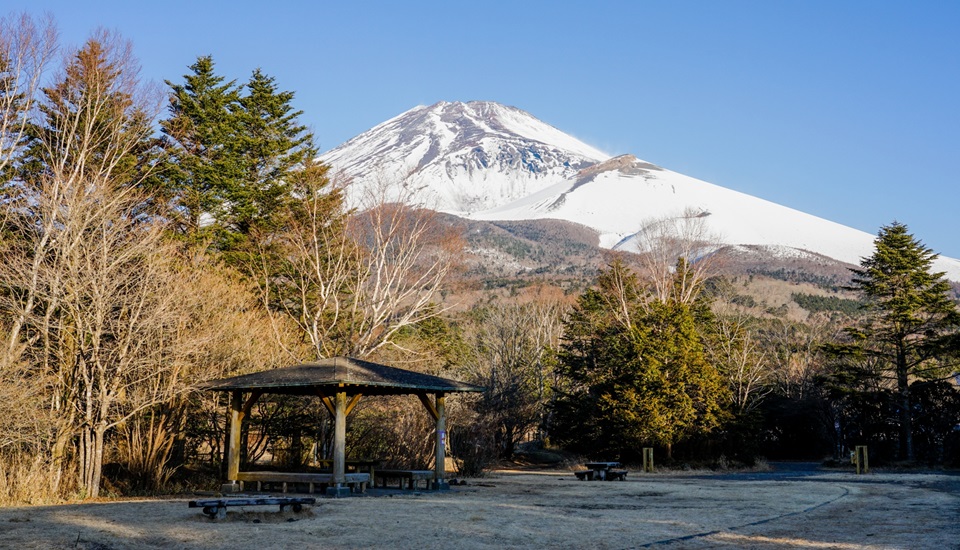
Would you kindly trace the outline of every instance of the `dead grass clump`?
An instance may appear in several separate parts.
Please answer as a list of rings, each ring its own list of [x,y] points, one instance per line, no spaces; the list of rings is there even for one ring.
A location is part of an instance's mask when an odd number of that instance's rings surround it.
[[[16,454],[2,454],[0,458],[0,507],[28,504],[33,505],[49,504],[62,502],[50,480],[51,476],[50,465],[39,458],[28,459],[22,455]]]

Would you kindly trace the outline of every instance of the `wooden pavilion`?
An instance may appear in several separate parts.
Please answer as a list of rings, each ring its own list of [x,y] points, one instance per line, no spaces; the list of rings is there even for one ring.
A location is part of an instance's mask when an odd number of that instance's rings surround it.
[[[334,438],[332,473],[327,493],[339,496],[348,493],[345,454],[346,418],[363,396],[380,395],[416,395],[436,423],[434,488],[447,488],[444,472],[446,432],[445,396],[450,393],[485,391],[483,387],[439,377],[347,357],[335,357],[314,362],[211,381],[201,386],[204,391],[230,392],[229,436],[227,448],[227,488],[236,487],[239,481],[259,479],[252,473],[240,472],[241,423],[261,396],[271,394],[314,396],[320,399],[334,419]],[[301,478],[289,477],[295,481]]]

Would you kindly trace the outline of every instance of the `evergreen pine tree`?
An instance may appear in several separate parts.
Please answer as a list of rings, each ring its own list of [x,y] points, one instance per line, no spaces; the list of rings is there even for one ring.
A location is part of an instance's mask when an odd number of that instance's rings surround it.
[[[232,232],[239,235],[248,235],[255,226],[272,226],[276,214],[290,199],[290,184],[286,181],[290,170],[301,167],[305,161],[316,156],[318,152],[313,145],[312,134],[297,120],[303,111],[294,111],[291,103],[295,93],[287,91],[278,91],[274,79],[256,69],[246,87],[246,94],[240,99],[239,124],[241,131],[236,142],[238,156],[242,159],[245,175],[236,187],[225,190],[230,203],[230,212],[227,222]]]
[[[698,325],[704,321],[707,309],[700,302],[684,303],[676,299],[652,300],[643,294],[636,276],[622,263],[616,262],[599,277],[597,287],[584,293],[568,319],[558,369],[567,381],[556,404],[556,433],[567,446],[582,451],[607,451],[623,456],[645,445],[662,444],[669,455],[674,444],[696,433],[706,433],[719,425],[722,419],[722,406],[728,391],[720,374],[708,361]],[[681,262],[676,273],[676,284],[685,283],[686,267]]]
[[[237,143],[242,133],[238,112],[240,108],[240,91],[233,81],[225,82],[225,78],[215,74],[213,57],[201,56],[189,67],[192,72],[184,76],[184,84],[166,83],[171,87],[169,117],[159,123],[165,139],[169,156],[164,166],[167,192],[171,200],[173,217],[181,233],[200,241],[216,231],[216,222],[227,216],[226,190],[237,188],[246,174]]]
[[[868,315],[860,325],[847,331],[852,340],[848,354],[863,358],[892,380],[896,390],[899,421],[901,456],[912,461],[914,457],[913,440],[913,405],[909,384],[916,379],[929,379],[949,374],[950,343],[956,336],[960,323],[957,306],[948,296],[950,287],[942,272],[931,272],[932,265],[938,255],[912,236],[905,225],[895,222],[881,228],[875,241],[875,253],[861,262],[861,269],[853,269],[852,289],[858,291],[868,303]]]
[[[167,166],[169,191],[174,201],[173,211],[181,232],[199,241],[211,239],[213,246],[233,260],[255,248],[250,241],[255,232],[270,231],[278,221],[278,215],[291,201],[289,178],[292,170],[297,170],[317,154],[310,132],[298,121],[302,112],[292,108],[293,92],[278,91],[274,79],[256,69],[243,89],[215,73],[212,57],[203,56],[190,68],[192,73],[184,76],[184,84],[171,84],[169,118],[160,123],[172,153]]]

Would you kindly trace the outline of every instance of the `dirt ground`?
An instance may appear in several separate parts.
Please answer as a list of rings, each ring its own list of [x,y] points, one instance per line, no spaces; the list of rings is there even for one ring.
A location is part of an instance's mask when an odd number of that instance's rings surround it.
[[[499,471],[446,492],[370,491],[367,495],[336,499],[319,498],[317,504],[299,513],[268,507],[230,508],[226,520],[212,520],[186,505],[195,495],[177,498],[41,507],[0,508],[0,547],[23,549],[107,549],[204,548],[214,549],[331,548],[589,548],[618,549],[655,547],[690,548],[960,549],[960,475],[874,472],[863,476],[792,466],[765,473],[699,475],[692,473],[629,474],[626,481],[579,481],[568,471]]]

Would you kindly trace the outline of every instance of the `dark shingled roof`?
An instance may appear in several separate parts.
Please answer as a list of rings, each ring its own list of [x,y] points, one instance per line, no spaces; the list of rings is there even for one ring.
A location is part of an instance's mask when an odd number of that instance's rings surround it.
[[[313,362],[206,382],[199,389],[211,391],[244,391],[261,390],[269,393],[284,394],[313,394],[318,390],[324,390],[326,394],[336,387],[367,394],[392,395],[425,392],[483,392],[485,388],[471,384],[347,357],[334,357]]]

